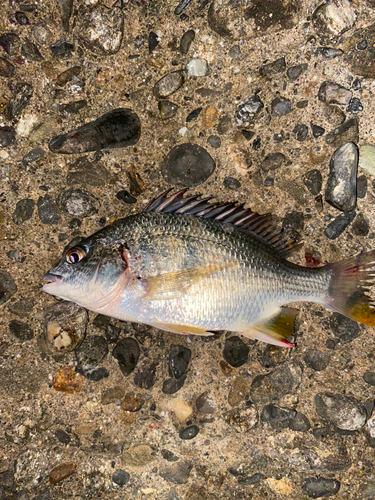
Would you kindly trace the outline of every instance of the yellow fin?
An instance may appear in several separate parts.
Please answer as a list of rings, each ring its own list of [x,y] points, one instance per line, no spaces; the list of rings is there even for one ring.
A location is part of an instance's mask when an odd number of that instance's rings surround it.
[[[197,335],[202,335],[209,336],[214,335],[213,333],[196,327],[189,326],[183,325],[168,324],[158,323],[154,323],[153,326],[162,330],[170,331],[176,333],[190,335],[188,334]]]
[[[143,298],[153,300],[173,299],[181,297],[188,289],[188,288],[202,279],[207,277],[226,268],[238,265],[237,263],[230,263],[221,265],[213,264],[193,268],[189,268],[181,270],[149,277],[143,280],[146,284],[146,292]]]
[[[293,347],[293,345],[283,339],[287,337],[293,336],[294,334],[295,319],[298,313],[298,310],[290,308],[280,308],[272,317],[257,325],[252,326],[247,330],[241,332],[241,334],[250,338],[255,339],[274,345],[285,347]]]

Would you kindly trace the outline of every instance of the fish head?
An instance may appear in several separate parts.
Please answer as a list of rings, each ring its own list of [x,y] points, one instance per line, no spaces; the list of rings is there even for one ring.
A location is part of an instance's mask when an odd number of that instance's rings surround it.
[[[99,232],[86,239],[74,239],[65,247],[62,257],[59,262],[48,271],[44,276],[45,283],[42,290],[56,296],[76,303],[89,309],[96,310],[106,306],[120,296],[129,279],[128,260],[128,250],[125,241],[117,241],[105,234]]]

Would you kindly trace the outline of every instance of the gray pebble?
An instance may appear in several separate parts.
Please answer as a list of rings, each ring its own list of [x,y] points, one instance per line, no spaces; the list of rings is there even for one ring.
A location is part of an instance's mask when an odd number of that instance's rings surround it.
[[[35,25],[32,31],[35,39],[40,45],[45,45],[49,43],[51,38],[51,31],[45,25],[41,24],[36,24],[38,25]]]
[[[216,411],[217,407],[217,405],[215,401],[209,391],[205,391],[197,398],[196,402],[196,406],[197,410],[201,413],[208,414],[212,414]]]
[[[352,222],[356,216],[355,210],[352,212],[344,213],[340,215],[331,222],[327,227],[324,232],[325,236],[329,239],[333,240],[339,237]]]
[[[330,169],[325,191],[325,200],[337,209],[347,212],[353,211],[356,206],[357,196],[357,188],[356,184],[358,164],[358,148],[354,143],[350,142],[338,148],[334,153],[331,158],[329,167]]]
[[[32,312],[36,303],[35,299],[31,298],[23,298],[25,299],[21,299],[16,302],[12,303],[8,306],[9,311],[14,314],[20,317],[28,317]]]
[[[175,462],[179,460],[179,459],[180,458],[170,451],[166,449],[162,449],[161,452],[162,457],[166,460],[170,462]]]
[[[8,301],[17,291],[17,287],[13,279],[10,274],[6,271],[4,271],[0,270],[0,305],[1,305]]]
[[[117,360],[120,369],[124,376],[126,376],[133,372],[138,362],[140,354],[140,349],[138,344],[136,340],[130,337],[120,340],[112,352],[112,356]]]
[[[32,217],[35,207],[35,203],[33,199],[23,199],[17,202],[15,210],[12,215],[13,222],[18,225],[19,225],[28,220]]]
[[[254,121],[257,116],[264,107],[263,103],[259,96],[256,94],[251,97],[240,103],[237,107],[235,115],[236,122],[238,125],[242,125],[248,122]]]
[[[225,178],[223,183],[225,188],[232,190],[236,190],[240,188],[241,186],[241,182],[236,179],[230,176]]]
[[[316,410],[319,416],[332,423],[338,428],[342,430],[354,431],[360,429],[365,424],[367,417],[365,408],[353,397],[339,394],[335,394],[328,392],[317,394],[314,399]]]
[[[121,469],[117,469],[113,474],[112,477],[112,481],[119,486],[122,487],[130,481],[130,477],[129,473]]]
[[[26,166],[45,156],[45,152],[42,148],[38,147],[36,148],[35,148],[30,151],[23,157],[22,162],[23,165]]]
[[[72,13],[73,7],[73,0],[57,0],[57,3],[60,11],[63,29],[67,32],[69,31],[69,21]]]
[[[169,356],[169,364],[168,362],[169,375],[173,378],[177,379],[181,378],[185,374],[186,374],[191,356],[191,350],[184,346],[180,345],[171,345]]]
[[[358,122],[356,118],[351,118],[330,132],[326,134],[325,139],[326,143],[336,148],[346,143],[351,142],[357,143],[359,139]]]
[[[279,95],[271,101],[271,108],[272,116],[274,116],[278,117],[283,116],[291,112],[291,102],[290,100]]]
[[[365,198],[367,193],[367,183],[368,185],[367,177],[364,175],[360,175],[362,176],[357,177],[357,197],[361,199]]]
[[[311,368],[316,371],[321,371],[325,369],[328,365],[330,361],[330,356],[318,350],[314,349],[309,349],[304,356],[304,360],[307,366]]]
[[[167,119],[171,118],[176,115],[178,109],[178,105],[177,105],[172,102],[168,100],[162,100],[164,101],[159,101],[158,106],[159,111],[162,119]]]
[[[338,49],[329,47],[319,47],[316,51],[316,53],[326,59],[333,59],[340,56],[344,54],[344,52],[342,49]]]
[[[238,367],[242,366],[243,364],[247,362],[249,352],[249,348],[238,336],[232,336],[226,339],[225,346],[223,352],[223,357],[231,366]]]
[[[305,488],[307,495],[311,498],[318,498],[332,496],[337,494],[340,489],[341,484],[338,480],[330,478],[326,478],[318,476],[317,477],[305,478]]]
[[[315,138],[321,137],[325,133],[325,129],[323,127],[316,125],[311,122],[310,123],[310,124],[313,136]]]
[[[189,440],[195,438],[199,432],[199,428],[195,425],[192,425],[184,429],[179,433],[179,437],[184,440]]]
[[[157,34],[152,31],[150,31],[148,37],[148,45],[149,55],[154,51],[159,44],[159,39],[157,35]]]
[[[285,57],[282,57],[272,62],[266,64],[260,67],[259,72],[261,76],[270,77],[276,74],[284,72],[286,70],[286,66]]]
[[[341,341],[345,343],[350,343],[360,335],[361,331],[360,327],[357,322],[339,313],[336,312],[331,315],[330,320],[330,327],[335,337]]]
[[[69,164],[66,180],[68,185],[78,185],[76,184],[95,186],[103,186],[112,180],[112,177],[109,171],[98,161],[94,161],[90,162],[87,157],[82,157],[77,159],[74,163]]]
[[[351,99],[353,94],[351,90],[347,89],[336,83],[331,81],[326,81],[321,84],[318,93],[318,98],[319,100],[328,104],[333,104],[348,105]]]
[[[50,49],[53,56],[60,59],[69,59],[72,55],[72,53],[74,49],[74,45],[70,43],[63,39],[61,39],[50,45]]]
[[[181,39],[180,44],[180,51],[182,55],[186,55],[187,54],[189,50],[191,45],[195,38],[195,31],[191,29],[184,33]]]
[[[155,383],[156,377],[156,362],[150,363],[144,363],[139,370],[135,373],[134,378],[134,382],[139,388],[149,389],[153,387]]]
[[[302,178],[305,185],[310,192],[312,194],[315,196],[319,194],[321,190],[322,186],[322,175],[320,171],[316,169],[315,169],[308,171]]]
[[[30,326],[28,324],[21,322],[17,320],[12,320],[9,324],[9,329],[10,333],[23,342],[30,340],[34,337],[34,333]]]
[[[308,419],[303,413],[299,412],[297,412],[295,416],[289,420],[289,428],[294,431],[301,432],[306,432],[310,430],[311,426],[311,425]]]
[[[196,58],[189,61],[186,66],[186,70],[188,75],[190,76],[199,77],[203,77],[208,75],[209,73],[209,69],[208,64],[206,60],[201,58]]]
[[[108,346],[106,341],[103,336],[96,335],[92,335],[85,338],[79,346],[75,350],[76,358],[79,365],[84,372],[88,370],[92,370],[94,368],[105,358],[108,353]]]
[[[7,147],[15,142],[16,132],[14,128],[15,127],[7,126],[4,126],[0,127],[0,148],[4,148]]]
[[[84,9],[79,17],[80,28],[78,32],[82,42],[88,49],[95,53],[108,55],[117,53],[120,50],[123,36],[124,26],[124,21],[122,12],[120,7],[114,6],[110,9],[103,5],[97,4],[91,9]]]
[[[208,145],[215,149],[220,148],[221,144],[221,140],[219,136],[215,135],[212,135],[208,137],[207,142]]]
[[[154,96],[158,99],[162,99],[169,96],[175,92],[180,88],[181,88],[185,81],[185,75],[183,71],[180,70],[169,73],[156,82],[154,86],[153,91]]]
[[[369,232],[370,228],[370,226],[368,221],[360,212],[356,218],[351,227],[351,231],[353,235],[360,236],[367,236]]]
[[[375,386],[375,373],[370,371],[368,371],[364,373],[363,378],[365,382],[372,386]]]
[[[50,195],[46,194],[45,196],[40,196],[37,202],[38,214],[40,221],[44,224],[57,224],[61,222],[61,218],[58,211],[56,204]]]
[[[307,70],[308,66],[308,64],[304,63],[303,64],[299,64],[295,66],[288,68],[287,73],[288,79],[292,82],[296,81],[302,73],[303,73]]]
[[[267,404],[269,405],[264,406],[260,417],[262,422],[268,423],[275,429],[281,430],[282,429],[288,427],[290,419],[295,417],[297,413],[295,410],[291,410],[287,408],[281,408],[271,404]]]
[[[321,3],[314,11],[312,15],[312,21],[316,34],[323,39],[330,39],[336,37],[350,29],[355,24],[356,16],[353,5],[349,3],[337,2],[330,0],[327,2]]]
[[[79,217],[87,217],[97,212],[98,210],[99,202],[92,194],[85,190],[81,189],[70,188],[62,190],[59,195],[57,201],[59,206],[66,212],[72,216]]]
[[[183,387],[184,383],[186,379],[186,375],[182,375],[181,377],[177,379],[173,378],[166,379],[163,383],[162,389],[163,393],[168,394],[174,394]]]
[[[44,60],[44,59],[37,46],[32,42],[28,39],[26,37],[26,39],[22,46],[21,51],[22,56],[27,60],[33,62],[31,61],[40,62]]]
[[[18,43],[20,39],[19,40],[19,36],[15,33],[9,32],[11,33],[3,33],[0,37],[0,45],[8,55],[13,56],[15,55],[17,48]]]
[[[240,61],[243,60],[243,56],[239,45],[235,45],[230,48],[228,53],[232,60]]]
[[[252,382],[250,394],[251,398],[255,403],[262,404],[266,404],[276,402],[281,398],[287,394],[294,393],[300,384],[302,377],[302,368],[298,363],[292,362],[287,365],[282,365],[274,370],[264,375],[257,375]]]
[[[275,153],[271,153],[267,155],[261,163],[260,167],[264,172],[273,171],[281,167],[284,163],[286,161],[286,157],[281,152],[277,152]]]
[[[305,141],[308,135],[308,129],[307,125],[303,124],[296,124],[293,130],[293,133],[296,139],[300,142],[301,142]]]
[[[362,111],[363,111],[363,106],[359,98],[352,98],[349,103],[346,109],[347,112],[349,113],[356,114]]]

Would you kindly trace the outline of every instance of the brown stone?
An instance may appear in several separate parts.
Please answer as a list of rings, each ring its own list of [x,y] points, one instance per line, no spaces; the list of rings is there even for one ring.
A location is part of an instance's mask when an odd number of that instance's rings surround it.
[[[119,386],[117,386],[108,389],[102,393],[101,404],[106,405],[112,403],[118,402],[124,397],[125,391],[123,387]]]
[[[72,462],[66,462],[68,463],[63,463],[54,468],[50,473],[49,476],[50,483],[54,485],[72,475],[73,474],[77,472],[77,467],[76,463]]]
[[[75,371],[74,367],[66,366],[61,368],[54,374],[52,383],[55,390],[72,394],[76,392],[80,392],[83,384],[83,377],[77,373]]]
[[[127,393],[121,405],[121,408],[125,411],[132,412],[136,412],[140,410],[143,406],[145,402],[145,400],[141,397],[137,396],[133,393]]]
[[[209,105],[202,110],[202,116],[203,124],[205,128],[211,128],[215,126],[218,121],[219,117],[219,113],[217,109],[213,106]]]
[[[365,28],[361,27],[356,31],[353,34],[346,42],[343,47],[345,54],[345,58],[352,73],[366,78],[373,79],[375,78],[375,23]],[[362,43],[364,47],[360,47]]]
[[[233,382],[230,389],[228,396],[228,401],[231,406],[234,406],[241,402],[245,397],[247,392],[248,392],[248,385],[245,380],[241,377],[236,377]]]
[[[236,373],[237,372],[236,368],[233,367],[229,365],[226,361],[222,360],[220,360],[219,364],[222,371],[225,375],[232,375]]]

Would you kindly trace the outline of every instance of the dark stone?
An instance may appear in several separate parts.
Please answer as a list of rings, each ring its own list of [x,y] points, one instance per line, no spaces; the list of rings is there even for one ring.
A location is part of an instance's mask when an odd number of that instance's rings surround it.
[[[255,132],[249,130],[243,129],[241,131],[245,139],[249,141],[250,140],[254,137],[255,133]]]
[[[170,378],[165,380],[163,383],[162,389],[163,393],[168,394],[173,394],[180,390],[182,386],[183,386],[186,379],[186,375],[184,375],[178,379]]]
[[[145,399],[133,393],[127,393],[124,398],[121,404],[121,409],[125,411],[132,412],[136,412],[141,410],[145,403]]]
[[[308,66],[308,64],[304,63],[303,64],[299,64],[295,66],[288,68],[287,73],[288,79],[292,82],[296,81],[302,73],[303,73],[307,70]]]
[[[59,442],[63,443],[64,444],[68,444],[71,442],[71,438],[70,435],[61,429],[57,429],[54,433]]]
[[[309,101],[307,100],[301,100],[303,101],[299,101],[296,103],[296,107],[299,109],[303,109],[307,107],[309,103]]]
[[[352,98],[349,103],[346,109],[347,112],[354,114],[356,114],[362,111],[363,111],[363,106],[359,98]]]
[[[365,27],[360,26],[348,39],[345,45],[345,59],[353,75],[357,75],[365,78],[374,79],[375,77],[375,69],[373,64],[375,52],[375,24],[370,24],[369,26]]]
[[[168,100],[161,100],[163,101],[159,101],[158,106],[159,111],[162,119],[164,120],[169,119],[176,115],[178,109],[178,105],[177,105],[172,102]]]
[[[357,198],[358,198],[362,199],[366,197],[367,191],[367,187],[368,183],[366,175],[362,175],[358,177],[357,178]]]
[[[262,404],[266,404],[276,402],[286,394],[294,393],[300,384],[302,376],[302,369],[299,364],[292,362],[290,364],[278,366],[275,370],[264,375],[257,375],[252,382],[251,389],[251,398],[255,403]]]
[[[58,197],[57,202],[61,209],[68,213],[69,215],[77,217],[87,217],[94,214],[98,211],[99,203],[97,199],[93,195],[87,191],[82,189],[73,188],[69,188],[61,191]]]
[[[38,147],[36,148],[35,148],[30,151],[23,157],[22,162],[23,165],[26,166],[45,156],[45,152],[42,148]]]
[[[322,188],[323,179],[322,175],[319,170],[315,169],[311,170],[309,170],[302,178],[303,182],[311,194],[315,196],[319,194]]]
[[[195,438],[199,432],[199,428],[195,425],[192,425],[184,429],[179,433],[179,437],[184,440],[189,440]]]
[[[15,142],[16,134],[14,127],[8,126],[3,126],[1,127],[0,128],[0,148],[4,148],[7,147]]]
[[[128,337],[119,341],[112,353],[112,356],[118,361],[120,369],[124,376],[129,375],[135,368],[137,364],[140,354],[140,349],[138,344],[136,340],[130,337]]]
[[[328,392],[316,394],[314,400],[316,411],[322,418],[330,422],[339,429],[346,431],[354,431],[360,429],[365,424],[367,417],[366,411],[363,405],[358,402],[354,397],[339,394],[335,394]]]
[[[82,372],[79,372],[81,374],[87,379],[91,381],[97,382],[103,379],[103,378],[107,378],[109,377],[109,373],[107,369],[103,367],[98,367],[86,371],[82,370]],[[78,372],[78,368],[77,371]]]
[[[16,208],[12,215],[13,222],[18,225],[19,225],[28,220],[32,217],[35,207],[35,203],[33,199],[22,199],[16,203]]]
[[[236,122],[238,125],[242,125],[245,123],[254,121],[264,107],[264,104],[261,99],[257,94],[255,94],[239,104],[237,107],[235,115]]]
[[[177,464],[167,466],[163,466],[159,472],[159,474],[165,481],[176,484],[186,484],[188,481],[193,466],[190,462],[186,461],[181,461]],[[185,439],[192,439],[190,438],[182,438]]]
[[[182,87],[185,82],[185,73],[181,70],[180,70],[169,73],[156,82],[154,86],[153,91],[154,96],[158,99],[162,99],[172,94]]]
[[[219,136],[215,135],[210,135],[207,140],[207,144],[213,148],[218,149],[216,148],[220,148],[221,144],[221,140]]]
[[[225,346],[223,352],[223,356],[225,360],[229,364],[234,367],[239,367],[247,362],[249,352],[249,348],[238,336],[232,336],[226,339]]]
[[[329,47],[320,47],[316,50],[316,54],[321,55],[323,58],[328,59],[333,59],[340,56],[344,54],[344,52],[342,49],[338,49]]]
[[[288,99],[281,97],[283,96],[278,95],[272,100],[271,104],[271,108],[272,116],[274,116],[278,117],[283,116],[291,112],[291,101]]]
[[[155,362],[147,365],[145,364],[139,369],[137,373],[136,372],[134,378],[134,382],[139,388],[149,389],[153,387],[155,383],[156,375],[156,366],[157,366]]]
[[[219,121],[217,125],[217,132],[220,136],[225,134],[228,133],[232,126],[232,122],[231,117],[227,115],[224,115],[219,118]]]
[[[9,323],[9,327],[10,333],[23,342],[30,340],[34,337],[34,333],[30,326],[28,324],[21,322],[17,320],[13,320]]]
[[[225,178],[223,183],[225,188],[232,190],[236,190],[240,188],[241,186],[241,185],[240,181],[230,176]]]
[[[259,70],[260,75],[269,78],[276,74],[282,73],[286,70],[286,66],[285,57],[282,57],[272,62],[266,64],[260,67]]]
[[[82,67],[78,66],[74,66],[70,68],[69,68],[63,72],[58,75],[56,79],[56,84],[60,86],[63,86],[73,79],[74,77],[78,77],[78,76],[81,72]]]
[[[364,373],[363,378],[365,382],[372,386],[375,386],[375,373],[373,372],[368,371]]]
[[[179,460],[179,457],[174,454],[170,451],[165,449],[162,449],[161,452],[162,457],[166,460],[170,462],[175,462]]]
[[[196,402],[196,406],[197,410],[201,413],[208,414],[212,414],[216,411],[217,407],[216,403],[213,399],[209,391],[205,391],[197,398]]]
[[[310,124],[312,132],[314,138],[317,138],[323,136],[325,132],[325,130],[323,127],[316,125],[314,125],[311,121]]]
[[[66,59],[70,58],[74,49],[74,45],[65,41],[66,40],[60,39],[50,46],[50,50],[51,50],[53,56],[57,58]]]
[[[327,227],[324,232],[324,233],[327,238],[332,240],[338,238],[351,223],[354,219],[356,215],[355,211],[352,212],[344,213],[340,215],[331,222]]]
[[[121,469],[117,469],[113,474],[112,477],[112,481],[116,484],[121,487],[125,486],[130,480],[130,476],[129,473]]]
[[[330,361],[330,356],[318,350],[313,349],[309,349],[304,356],[304,360],[307,366],[311,368],[316,371],[321,371],[325,369],[328,365]]]
[[[127,147],[133,145],[139,140],[141,132],[141,126],[139,118],[132,110],[125,108],[119,108],[103,115],[95,121],[86,124],[66,134],[60,135],[50,140],[49,145],[50,150],[55,153],[66,154],[74,154],[105,149],[120,148]]]
[[[303,413],[299,412],[297,412],[295,416],[289,420],[289,428],[294,431],[301,432],[306,432],[310,430],[311,426],[311,425],[308,419]]]
[[[185,143],[174,147],[168,154],[164,160],[161,167],[162,175],[168,183],[176,185],[182,185],[186,187],[196,186],[202,183],[208,179],[214,171],[216,166],[214,161],[207,151],[198,145],[189,143]]]
[[[44,59],[36,45],[28,39],[27,38],[22,46],[21,53],[24,58],[29,61],[33,61],[40,62],[44,60]]]
[[[69,21],[72,13],[73,7],[73,0],[57,0],[57,3],[60,11],[63,29],[67,32],[69,31]]]
[[[228,54],[230,58],[236,61],[240,61],[243,60],[243,56],[239,45],[234,45],[229,49]]]
[[[61,218],[58,212],[57,206],[54,201],[50,195],[46,194],[45,196],[40,196],[37,202],[38,213],[40,221],[44,224],[57,224],[61,222]]]
[[[188,123],[197,119],[201,112],[203,108],[202,107],[198,107],[200,108],[197,108],[190,113],[189,114],[186,118],[186,122]]]
[[[241,478],[238,479],[238,483],[242,485],[252,485],[260,483],[260,481],[264,479],[266,477],[261,473],[256,473],[252,475],[244,478],[239,477]]]
[[[326,134],[325,139],[326,143],[332,146],[337,148],[342,145],[349,142],[357,143],[359,139],[358,122],[356,118],[351,118],[340,125],[330,132]]]
[[[361,331],[360,327],[357,322],[339,313],[335,312],[331,315],[330,322],[330,327],[335,337],[338,338],[341,342],[348,343],[352,342],[356,338],[360,335]]]
[[[271,404],[267,404],[269,405],[264,406],[260,417],[262,422],[268,423],[275,429],[280,430],[288,427],[289,420],[295,417],[297,413],[295,410],[291,410],[287,408],[281,408]]]
[[[8,60],[1,57],[0,58],[0,77],[8,78],[14,75],[14,68],[13,64],[8,61]]]
[[[123,387],[119,386],[115,386],[107,389],[102,393],[102,396],[101,401],[102,405],[105,405],[113,403],[118,403],[122,400],[125,395],[125,391]]]
[[[33,89],[31,85],[27,83],[20,83],[16,86],[15,91],[13,96],[9,102],[7,112],[8,117],[12,120],[20,115],[24,108],[28,105],[33,94]],[[0,142],[1,145],[1,139]]]
[[[168,365],[170,377],[177,379],[181,378],[182,376],[186,374],[191,356],[191,350],[181,345],[171,345],[169,356],[169,365]]]
[[[319,477],[305,478],[305,488],[307,495],[311,498],[318,498],[336,495],[340,489],[341,483],[335,479],[325,478],[318,476]]]
[[[86,157],[82,157],[68,166],[67,178],[67,185],[76,185],[78,184],[94,186],[102,186],[111,181],[112,177],[110,173],[100,162],[96,161],[90,162]]]
[[[149,31],[148,42],[148,46],[149,54],[151,54],[159,44],[159,39],[157,35],[157,34],[152,31],[150,33]]]
[[[351,227],[351,231],[354,235],[359,236],[367,236],[369,232],[370,228],[370,226],[368,221],[360,212],[356,218]]]
[[[318,92],[318,99],[322,102],[329,104],[333,104],[348,105],[351,99],[352,95],[352,91],[347,89],[340,85],[334,82],[328,81],[324,81],[321,85]]]
[[[267,172],[269,171],[273,171],[281,167],[286,160],[286,157],[281,152],[277,152],[275,153],[271,153],[266,156],[261,163],[260,167],[263,171]]]
[[[24,12],[20,11],[17,11],[15,14],[15,18],[18,24],[22,26],[28,25],[30,24],[29,20],[27,16]]]
[[[282,223],[282,227],[286,229],[293,229],[299,231],[303,230],[304,226],[304,217],[302,212],[293,211],[293,212],[286,214],[284,218]]]
[[[293,130],[293,133],[296,139],[300,142],[302,142],[306,140],[308,133],[308,129],[307,125],[301,124],[296,124]]]
[[[87,101],[84,99],[80,99],[82,100],[72,101],[70,102],[59,106],[59,110],[61,114],[66,116],[70,114],[77,114],[79,111],[87,106]]]
[[[107,356],[108,352],[108,346],[104,336],[93,335],[85,338],[81,344],[75,350],[77,361],[79,365],[85,372],[94,368]]]
[[[346,116],[339,106],[331,105],[327,105],[324,109],[324,116],[327,118],[328,122],[335,126],[340,125],[344,123],[346,119]]]
[[[8,55],[13,56],[15,55],[17,46],[19,41],[19,36],[15,33],[3,33],[0,37],[0,45],[5,51]]]
[[[191,45],[195,38],[195,31],[191,29],[184,33],[182,37],[181,36],[180,47],[180,51],[182,55],[186,55],[187,54],[189,50]]]
[[[8,306],[9,311],[14,314],[20,317],[28,317],[32,312],[36,303],[35,299],[33,298],[25,298],[12,303]]]
[[[274,184],[274,178],[268,177],[264,180],[264,186],[267,187],[272,187]]]
[[[124,201],[125,203],[130,204],[136,203],[137,199],[130,194],[127,190],[121,190],[116,194],[116,198],[120,200],[120,201]]]

